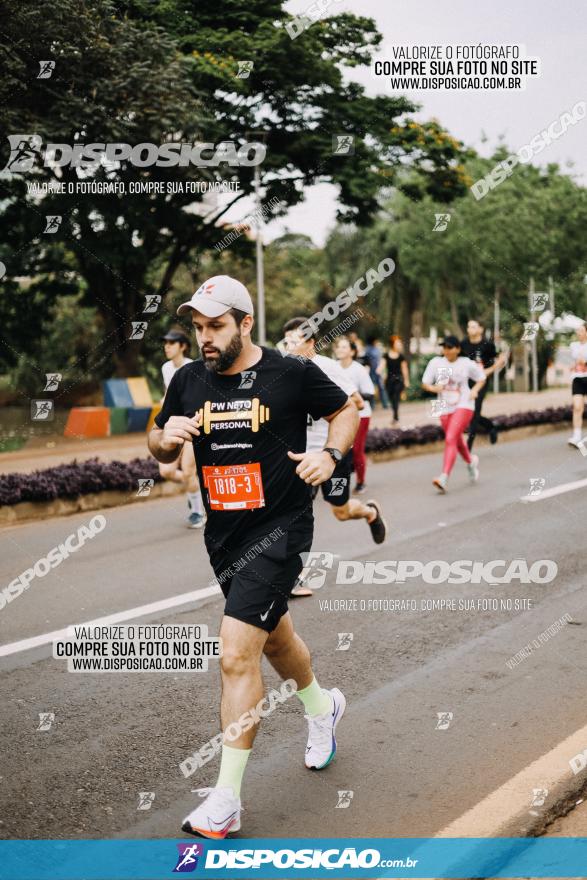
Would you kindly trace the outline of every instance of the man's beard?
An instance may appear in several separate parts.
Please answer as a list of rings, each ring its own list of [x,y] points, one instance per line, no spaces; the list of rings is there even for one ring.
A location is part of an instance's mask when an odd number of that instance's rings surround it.
[[[202,354],[205,366],[209,370],[218,373],[224,372],[232,366],[241,353],[243,348],[242,339],[239,331],[231,339],[224,351],[218,351],[217,357],[208,359],[203,351]]]

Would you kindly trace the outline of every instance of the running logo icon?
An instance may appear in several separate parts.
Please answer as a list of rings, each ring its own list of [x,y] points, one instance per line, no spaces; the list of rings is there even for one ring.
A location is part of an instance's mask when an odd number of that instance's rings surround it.
[[[530,483],[529,496],[536,496],[540,494],[544,487],[546,482],[545,478],[530,478]]]
[[[236,75],[237,78],[245,79],[248,78],[253,69],[254,63],[253,61],[238,61],[238,71]]]
[[[42,148],[42,138],[37,134],[18,134],[16,135],[8,135],[11,152],[4,170],[13,173],[19,173],[28,172],[32,170],[35,161],[36,153]]]
[[[45,219],[46,219],[46,225],[43,231],[46,234],[53,234],[57,232],[61,224],[62,220],[62,215],[47,215]]]
[[[132,326],[132,330],[130,336],[127,338],[130,340],[135,340],[142,339],[148,326],[148,322],[131,322]]]
[[[543,806],[548,795],[548,789],[539,789],[533,789],[533,796],[531,802],[531,806]]]
[[[453,718],[453,712],[438,712],[437,715],[437,719],[436,730],[444,730],[448,729]]]
[[[348,808],[350,805],[354,794],[354,790],[338,790],[338,801],[335,808],[344,809]]]
[[[51,712],[43,712],[39,714],[39,726],[35,729],[38,731],[47,731],[51,729],[52,724],[55,719],[55,714]]]
[[[353,633],[344,632],[342,633],[338,633],[338,643],[336,649],[338,651],[347,651],[349,650],[354,637]]]
[[[448,227],[451,217],[451,213],[435,213],[435,224],[432,231],[445,231]]]
[[[336,478],[331,478],[330,482],[331,486],[328,495],[332,497],[341,496],[347,486],[348,478],[344,477],[334,477]]]
[[[58,386],[62,379],[62,374],[58,373],[47,373],[46,376],[46,383],[43,391],[53,391],[58,390]]]
[[[138,490],[135,496],[149,496],[150,492],[154,485],[154,479],[148,479],[138,478]]]
[[[251,389],[255,380],[257,375],[256,371],[252,370],[246,370],[241,372],[241,376],[240,383],[238,387],[239,390],[246,390]]]
[[[137,810],[145,811],[150,809],[155,799],[155,792],[139,792],[139,803],[137,807]]]
[[[334,562],[334,554],[330,552],[314,551],[301,554],[304,567],[299,577],[309,589],[315,590],[321,588],[325,583],[327,571],[333,568]]]
[[[153,313],[157,311],[158,307],[161,302],[162,297],[159,295],[155,295],[145,295],[145,308],[143,309],[143,313]]]
[[[524,326],[524,331],[520,341],[531,341],[535,339],[538,333],[539,328],[539,324],[536,322],[525,322],[523,326]]]
[[[543,291],[539,293],[535,293],[531,295],[531,312],[542,312],[549,302],[549,295]]]
[[[47,421],[52,421],[54,417],[54,412],[53,410],[54,404],[53,400],[31,400],[31,416],[32,420],[38,421],[42,420]]]
[[[181,873],[192,872],[196,869],[198,862],[198,857],[203,856],[203,845],[196,843],[180,843],[176,845],[178,849],[178,856],[177,863],[173,869],[173,873]]]
[[[47,79],[51,78],[52,74],[55,69],[56,63],[52,60],[47,60],[43,61],[39,61],[40,69],[36,79]]]
[[[332,150],[334,155],[354,155],[354,135],[333,135],[332,144]]]

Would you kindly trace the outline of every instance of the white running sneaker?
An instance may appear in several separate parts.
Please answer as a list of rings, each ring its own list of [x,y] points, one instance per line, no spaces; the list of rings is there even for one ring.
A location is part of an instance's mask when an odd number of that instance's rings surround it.
[[[580,434],[573,433],[573,434],[569,439],[567,444],[571,446],[578,449],[581,442],[581,434],[579,433]]]
[[[467,464],[467,468],[469,475],[471,483],[476,483],[479,478],[479,458],[476,454],[472,454],[471,459],[472,457],[471,463]]]
[[[314,717],[304,715],[310,725],[305,757],[306,768],[317,770],[323,769],[331,762],[335,755],[337,747],[335,736],[336,728],[345,711],[346,705],[345,697],[338,688],[326,691],[332,698],[332,709],[328,712]]]
[[[437,477],[433,480],[433,484],[441,494],[445,494],[448,480],[448,474],[443,473]]]
[[[182,830],[188,833],[214,839],[224,839],[229,832],[241,830],[240,815],[242,809],[240,799],[236,797],[231,787],[222,787],[220,788],[205,788],[194,790],[199,796],[206,798],[183,821]]]

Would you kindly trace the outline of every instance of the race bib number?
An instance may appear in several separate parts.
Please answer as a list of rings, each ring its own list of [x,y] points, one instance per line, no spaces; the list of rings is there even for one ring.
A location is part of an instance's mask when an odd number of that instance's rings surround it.
[[[204,482],[204,487],[208,490],[209,503],[212,510],[233,510],[252,509],[264,507],[265,503],[260,463],[250,463],[241,465],[219,466],[203,466],[202,470]]]

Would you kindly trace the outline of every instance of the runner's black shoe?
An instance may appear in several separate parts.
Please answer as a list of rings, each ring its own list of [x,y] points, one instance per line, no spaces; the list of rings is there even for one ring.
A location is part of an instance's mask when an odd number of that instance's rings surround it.
[[[380,544],[384,542],[387,532],[387,525],[382,515],[380,506],[378,502],[374,500],[370,500],[366,502],[366,506],[372,507],[376,512],[376,517],[372,522],[368,523],[374,542]]]

